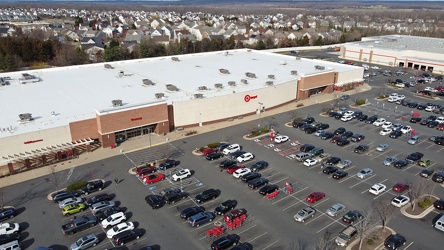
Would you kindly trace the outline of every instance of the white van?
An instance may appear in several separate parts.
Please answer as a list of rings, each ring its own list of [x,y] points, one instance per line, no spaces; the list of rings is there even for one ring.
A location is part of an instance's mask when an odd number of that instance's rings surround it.
[[[1,245],[0,246],[0,250],[21,250],[21,248],[18,241],[16,239],[15,241],[9,242],[5,244]]]
[[[444,232],[444,214],[438,214],[432,221],[432,226],[437,229],[443,232]]]

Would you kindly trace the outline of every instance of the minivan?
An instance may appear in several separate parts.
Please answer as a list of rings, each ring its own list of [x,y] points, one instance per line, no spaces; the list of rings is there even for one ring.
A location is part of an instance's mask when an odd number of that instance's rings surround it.
[[[215,218],[215,214],[211,212],[201,212],[197,214],[190,217],[188,221],[189,221],[190,225],[194,227],[199,227],[199,226],[211,221]]]
[[[13,240],[15,241],[12,241],[8,243],[1,245],[0,246],[0,250],[21,250],[21,248],[19,244],[18,240]]]
[[[301,162],[313,156],[313,154],[311,153],[298,153],[297,155],[296,153],[295,159]]]
[[[350,225],[349,225],[339,233],[335,240],[336,244],[343,247],[347,246],[350,241],[354,238],[357,232],[356,228]]]

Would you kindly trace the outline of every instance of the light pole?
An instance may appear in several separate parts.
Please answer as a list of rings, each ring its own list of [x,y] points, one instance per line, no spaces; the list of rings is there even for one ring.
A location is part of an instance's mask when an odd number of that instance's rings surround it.
[[[258,127],[261,128],[261,119],[262,107],[263,103],[262,102],[258,102],[259,106],[259,122]]]

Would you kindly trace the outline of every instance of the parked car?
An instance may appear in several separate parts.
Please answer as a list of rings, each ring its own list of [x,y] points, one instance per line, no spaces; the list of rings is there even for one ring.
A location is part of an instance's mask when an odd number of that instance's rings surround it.
[[[142,167],[137,167],[136,170],[136,175],[140,177],[144,176],[145,175],[150,174],[156,171],[156,167],[152,166],[144,166]]]
[[[235,208],[237,206],[238,202],[235,200],[226,200],[217,207],[215,208],[214,213],[217,215],[223,215],[228,212]]]
[[[301,146],[300,149],[301,152],[305,152],[305,153],[310,151],[316,147],[310,144],[305,144]]]
[[[221,158],[222,156],[223,158],[223,154],[219,152],[214,152],[216,153],[211,153],[207,155],[206,156],[205,158],[210,161]]]
[[[306,197],[306,201],[310,203],[314,203],[324,198],[325,196],[326,195],[322,192],[314,192],[312,193]]]
[[[202,203],[211,199],[214,199],[218,197],[220,192],[219,190],[213,189],[208,189],[202,192],[197,195],[196,196],[194,200],[198,203]]]
[[[389,166],[393,164],[397,161],[398,161],[397,157],[393,156],[390,156],[386,158],[383,163],[385,166]]]
[[[237,161],[240,163],[252,160],[253,158],[254,160],[254,155],[252,153],[246,152],[248,153],[245,153],[237,157]]]
[[[104,182],[101,180],[96,180],[94,181],[88,182],[86,186],[85,187],[81,189],[81,192],[86,195],[88,195],[90,193],[101,190],[104,188]]]
[[[142,182],[146,184],[152,184],[160,181],[165,179],[165,175],[160,173],[156,173],[158,174],[153,174],[142,177]]]
[[[327,140],[331,139],[334,135],[334,134],[330,132],[327,132],[325,133],[321,136],[322,141],[323,140]]]
[[[11,207],[7,208],[4,208],[0,210],[0,221],[4,221],[4,220],[12,218],[16,215],[16,211],[15,208]]]
[[[391,128],[385,128],[381,130],[382,131],[378,133],[381,135],[390,135],[393,131],[393,129]]]
[[[235,219],[244,215],[246,216],[247,214],[247,210],[243,208],[239,208],[241,209],[233,209],[224,215],[224,221],[226,222],[233,221]]]
[[[399,234],[393,234],[386,238],[386,239],[384,243],[384,246],[390,249],[396,249],[405,244],[406,240],[405,237]]]
[[[86,203],[89,207],[90,206],[95,203],[97,203],[103,201],[107,201],[111,199],[111,197],[106,193],[100,193],[102,194],[98,194],[92,197],[86,201]]]
[[[342,160],[336,164],[336,167],[342,169],[346,168],[350,166],[351,166],[352,162],[351,160]]]
[[[186,192],[180,191],[176,192],[173,192],[165,195],[163,198],[167,204],[173,204],[177,201],[187,198],[190,195]]]
[[[369,147],[368,145],[360,145],[354,149],[354,152],[360,154],[364,153],[364,152],[368,151]]]
[[[241,180],[245,182],[249,182],[250,181],[261,177],[261,174],[256,172],[253,172],[249,173],[241,177]]]
[[[439,183],[443,183],[444,181],[444,171],[442,170],[433,174],[432,179],[433,181]]]
[[[383,152],[388,149],[389,145],[387,144],[379,144],[377,148],[376,147],[376,151]]]
[[[178,181],[182,180],[191,176],[191,171],[188,169],[182,169],[180,170],[173,175],[172,178],[174,181]]]
[[[99,211],[95,214],[95,218],[96,217],[98,221],[102,221],[110,216],[110,215],[121,212],[121,209],[117,207],[110,207]]]
[[[126,215],[122,212],[117,212],[119,213],[115,213],[109,216],[101,222],[101,226],[105,229],[120,223],[126,221]]]
[[[386,185],[385,185],[381,183],[376,183],[378,184],[374,184],[369,190],[369,192],[375,195],[378,195],[382,193],[386,190]]]
[[[274,142],[280,144],[278,143],[283,143],[288,141],[291,139],[288,136],[284,135],[279,135],[274,138]]]
[[[346,129],[342,127],[340,127],[336,129],[333,133],[335,135],[341,135],[346,132]]]
[[[310,158],[305,160],[304,160],[303,164],[308,167],[317,164],[317,160],[312,158]]]
[[[335,165],[341,161],[341,158],[337,157],[331,157],[326,161],[326,165]]]
[[[95,203],[90,206],[90,208],[93,214],[95,214],[99,211],[109,207],[115,207],[116,205],[117,204],[113,201],[103,201],[101,202]]]
[[[408,161],[410,163],[415,163],[422,159],[424,155],[423,153],[419,152],[415,152],[411,153],[411,154],[407,156],[406,161]]]
[[[223,168],[227,168],[228,167],[236,164],[237,162],[233,160],[227,159],[219,163],[219,167]]]
[[[351,143],[350,142],[350,141],[346,139],[342,138],[336,142],[336,145],[340,146],[343,147],[341,146],[345,146]]]
[[[265,195],[269,194],[277,190],[279,190],[279,186],[275,184],[266,184],[266,185],[262,187],[259,191],[260,194]]]
[[[328,207],[327,214],[334,217],[335,216],[336,216],[345,211],[346,207],[345,205],[338,203],[337,203],[333,205],[329,208]]]
[[[240,240],[240,238],[238,235],[234,234],[230,234],[225,236],[220,237],[212,242],[211,247],[211,249],[216,250],[220,250],[229,249],[229,248],[238,244]]]
[[[357,173],[357,177],[363,179],[372,175],[373,174],[373,170],[370,168],[367,168],[363,169],[359,172]]]
[[[242,176],[251,172],[252,171],[248,168],[240,168],[233,172],[233,177],[238,178],[238,179],[242,177]]]
[[[204,148],[204,150],[202,152],[203,155],[206,155],[218,152],[218,149],[217,148],[213,148],[207,147],[208,148]]]
[[[259,161],[257,162],[250,167],[250,169],[252,172],[256,172],[264,169],[268,167],[269,163],[265,161]]]
[[[166,170],[170,168],[172,168],[178,166],[180,162],[175,160],[169,159],[167,159],[167,160],[159,165],[159,169],[162,170]]]
[[[112,237],[114,244],[121,246],[125,245],[124,244],[139,238],[143,235],[143,231],[138,229],[135,229],[131,230],[126,230],[117,234]]]
[[[51,195],[54,203],[64,200],[68,198],[72,198],[77,197],[81,195],[81,193],[77,191],[59,191],[61,192],[54,193]]]
[[[360,211],[356,210],[352,210],[348,212],[342,217],[342,221],[343,221],[349,224],[353,224],[358,221],[362,219],[363,217],[363,216]]]
[[[433,176],[431,175],[435,172],[431,169],[423,169],[419,174],[421,177],[428,178],[431,176]]]
[[[83,250],[92,247],[96,246],[99,242],[99,238],[94,234],[90,234],[81,238],[71,245],[70,249],[73,250]]]
[[[323,169],[323,173],[329,175],[334,173],[339,170],[337,169],[339,168],[337,168],[333,166],[328,166]]]
[[[0,235],[11,234],[18,232],[20,228],[18,223],[2,223],[4,224],[0,224]]]
[[[77,203],[75,204],[70,204],[66,206],[64,206],[62,210],[62,214],[66,216],[69,216],[76,213],[84,211],[86,207],[85,204],[81,203]]]
[[[84,201],[84,199],[80,197],[76,197],[74,198],[69,198],[59,202],[59,204],[58,202],[59,208],[63,209],[63,207],[64,207],[71,204],[76,204],[83,203]]]
[[[205,208],[201,206],[192,206],[194,207],[189,207],[181,211],[180,216],[182,219],[187,220],[192,216],[199,213],[204,212],[205,212]]]
[[[191,216],[188,220],[189,224],[193,227],[199,227],[204,224],[205,224],[214,220],[215,216],[215,214],[211,212],[201,212]]]
[[[332,177],[335,179],[339,179],[338,180],[343,178],[349,175],[348,174],[346,171],[343,170],[339,170],[335,172]]]
[[[263,186],[269,183],[269,180],[264,178],[258,178],[254,179],[248,182],[248,187],[250,187],[252,189],[258,189],[258,188]]]
[[[133,223],[131,222],[123,222],[116,225],[112,228],[107,231],[106,234],[107,238],[111,238],[115,235],[116,235],[124,231],[131,230],[133,230],[135,227]]]
[[[359,142],[365,139],[365,136],[361,134],[354,134],[351,139],[351,141],[355,142]]]
[[[396,139],[403,135],[403,133],[399,130],[394,130],[396,131],[392,131],[389,135],[390,138],[395,139]]]
[[[433,205],[434,205],[435,208],[440,210],[444,210],[444,199],[438,199],[440,200],[436,200]]]
[[[294,219],[299,222],[305,222],[306,219],[312,217],[316,214],[316,209],[313,207],[309,206],[302,209],[303,210],[298,211],[296,215],[294,215]]]
[[[404,183],[396,183],[392,188],[393,191],[399,193],[401,193],[409,189],[409,185],[408,185]]]
[[[235,152],[241,150],[241,148],[239,144],[231,144],[222,151],[223,154],[227,155]]]
[[[401,169],[407,166],[408,164],[409,163],[405,160],[399,160],[397,161],[393,164],[395,168]]]

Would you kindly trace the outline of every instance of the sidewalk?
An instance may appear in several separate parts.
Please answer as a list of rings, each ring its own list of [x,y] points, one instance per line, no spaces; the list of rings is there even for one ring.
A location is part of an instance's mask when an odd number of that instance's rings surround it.
[[[256,120],[260,117],[256,115],[247,116],[242,119],[235,119],[232,121],[225,121],[199,127],[188,128],[183,131],[173,131],[165,136],[161,135],[152,134],[129,139],[115,149],[105,148],[100,148],[90,153],[79,154],[79,158],[55,164],[48,167],[43,167],[30,170],[25,172],[12,175],[2,178],[0,182],[0,188],[19,183],[50,174],[51,168],[55,166],[55,172],[61,171],[85,164],[97,161],[118,155],[124,152],[131,151],[135,151],[140,148],[149,147],[151,140],[151,147],[153,147],[171,141],[182,140],[189,137],[184,135],[186,131],[194,130],[198,132],[194,135],[198,135],[228,127]],[[331,101],[334,97],[334,93],[339,95],[346,94],[352,95],[356,93],[355,89],[350,91],[329,93],[330,94],[322,94],[311,97],[308,99],[290,103],[274,109],[268,110],[261,114],[261,118],[270,117],[274,115],[316,104]],[[359,94],[372,89],[369,85],[365,84],[359,87]],[[296,106],[303,104],[303,106],[298,107]]]

